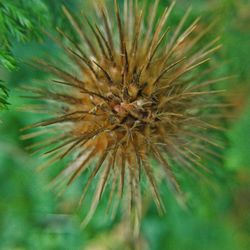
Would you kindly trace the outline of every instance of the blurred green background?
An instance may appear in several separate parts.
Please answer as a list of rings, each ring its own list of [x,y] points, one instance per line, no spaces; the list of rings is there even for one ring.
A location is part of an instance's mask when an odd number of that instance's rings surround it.
[[[0,112],[0,249],[7,250],[39,249],[57,250],[94,249],[98,250],[111,249],[130,249],[124,224],[118,220],[112,221],[104,216],[105,203],[100,205],[95,216],[86,229],[81,229],[80,224],[84,214],[76,210],[76,206],[81,188],[79,181],[72,186],[63,197],[58,198],[54,192],[46,189],[51,177],[49,171],[39,173],[34,170],[41,160],[36,157],[32,157],[24,148],[31,143],[20,141],[20,130],[24,125],[36,120],[39,116],[20,112],[19,109],[24,101],[19,96],[17,88],[22,84],[34,84],[34,79],[43,79],[43,74],[27,66],[23,61],[36,57],[45,57],[49,54],[56,57],[59,50],[41,32],[42,27],[53,34],[56,26],[62,27],[70,33],[71,30],[61,11],[61,6],[65,5],[75,13],[79,14],[79,9],[89,9],[89,1],[83,0],[0,0],[0,79],[5,81],[5,85],[9,90],[8,109]],[[176,23],[190,4],[193,6],[192,17],[203,15],[204,26],[214,19],[219,17],[218,25],[212,32],[212,36],[221,35],[223,44],[223,48],[219,54],[220,60],[227,62],[218,70],[225,75],[237,75],[237,78],[224,84],[235,107],[230,113],[235,117],[224,136],[228,142],[224,151],[220,169],[213,178],[214,185],[210,187],[201,181],[187,177],[181,181],[189,201],[189,210],[184,210],[179,207],[174,198],[164,186],[161,191],[166,203],[167,213],[160,218],[152,201],[145,202],[145,208],[139,245],[140,249],[165,250],[244,250],[250,249],[250,117],[250,0],[242,0],[177,0],[177,4],[171,18],[170,23]],[[159,14],[170,1],[162,0]]]

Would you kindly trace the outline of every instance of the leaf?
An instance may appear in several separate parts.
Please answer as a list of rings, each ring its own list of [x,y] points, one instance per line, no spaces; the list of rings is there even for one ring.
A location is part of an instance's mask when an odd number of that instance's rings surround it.
[[[7,106],[9,103],[7,102],[8,94],[8,89],[2,84],[3,82],[4,81],[0,80],[0,110],[7,108]]]
[[[44,36],[41,31],[49,22],[48,17],[49,17],[48,10],[45,4],[40,1],[34,1],[32,0],[28,1],[19,0],[15,1],[8,1],[0,2],[0,64],[9,70],[14,70],[16,67],[16,61],[12,54],[12,47],[13,43],[17,42],[22,43],[36,39],[40,39]]]

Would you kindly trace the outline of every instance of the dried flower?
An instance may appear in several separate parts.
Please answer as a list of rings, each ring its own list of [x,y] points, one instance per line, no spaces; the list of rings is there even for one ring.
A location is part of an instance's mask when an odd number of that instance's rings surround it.
[[[71,63],[60,66],[40,60],[34,60],[34,65],[52,74],[56,79],[52,79],[47,88],[27,88],[34,93],[33,98],[40,101],[44,100],[49,106],[40,106],[40,110],[53,114],[51,118],[24,128],[40,130],[23,135],[24,139],[48,135],[46,140],[36,143],[31,147],[49,157],[46,167],[68,156],[74,161],[59,173],[54,182],[66,181],[68,186],[88,169],[89,175],[82,193],[81,203],[95,177],[99,180],[93,197],[93,201],[85,222],[91,218],[105,189],[109,186],[110,198],[117,205],[123,199],[124,205],[134,221],[135,225],[139,225],[141,214],[141,179],[146,178],[154,200],[159,210],[164,212],[164,206],[161,199],[157,185],[160,178],[155,176],[155,172],[164,172],[168,183],[178,197],[182,194],[174,173],[178,166],[190,173],[194,173],[200,176],[209,170],[202,163],[203,158],[216,155],[210,146],[221,147],[211,136],[209,130],[220,129],[217,125],[220,116],[216,111],[224,105],[217,102],[222,91],[215,89],[214,84],[227,78],[209,79],[210,73],[216,69],[210,62],[209,56],[219,49],[218,38],[205,45],[200,42],[212,26],[196,31],[200,26],[198,18],[185,29],[185,24],[190,12],[189,8],[175,29],[171,30],[165,26],[174,4],[166,8],[160,19],[156,18],[159,1],[155,1],[147,22],[144,13],[135,1],[124,1],[123,16],[114,0],[115,18],[107,10],[104,4],[98,4],[96,24],[84,16],[84,24],[79,22],[65,7],[64,12],[81,42],[77,42],[62,30],[58,30],[63,39],[54,38],[55,42],[63,48]],[[156,161],[158,165],[152,166],[151,159]]]

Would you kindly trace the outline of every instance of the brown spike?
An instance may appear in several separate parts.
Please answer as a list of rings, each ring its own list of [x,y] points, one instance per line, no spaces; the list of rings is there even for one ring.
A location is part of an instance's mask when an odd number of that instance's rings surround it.
[[[139,38],[140,40],[141,27],[143,16],[143,12],[142,9],[139,15],[140,16],[136,15],[135,19],[134,28],[134,34],[131,50],[130,54],[132,55],[135,60],[136,57],[138,48]]]
[[[142,165],[144,168],[144,170],[149,181],[152,192],[153,198],[157,207],[159,213],[163,213],[165,212],[165,208],[158,192],[158,190],[155,179],[149,163],[146,156],[141,155],[142,159]]]
[[[177,182],[172,170],[171,169],[165,158],[162,155],[155,145],[151,144],[150,145],[156,158],[162,165],[163,166],[170,184],[174,189],[176,193],[180,195],[181,193],[181,191],[178,182]]]
[[[164,75],[171,70],[176,66],[181,63],[185,60],[187,59],[185,58],[181,58],[183,59],[178,60],[170,65],[160,73],[160,74],[153,83],[152,85],[155,86]]]
[[[109,44],[110,49],[112,50],[110,51],[114,51],[114,45],[111,33],[110,22],[108,15],[106,14],[106,10],[104,6],[103,5],[100,9],[104,23],[104,25],[106,32]]]
[[[117,2],[117,0],[114,0],[115,11],[117,22],[118,27],[119,31],[120,43],[120,48],[121,58],[123,58],[124,54],[124,50],[125,42],[123,30],[122,24],[120,16],[119,8]]]
[[[104,45],[101,37],[99,32],[98,34],[96,30],[93,26],[87,17],[85,15],[85,18],[90,28],[94,35],[94,36],[96,39],[102,54],[103,57],[104,55],[104,58],[108,59],[108,58],[105,48],[104,49],[105,43]],[[95,26],[96,28],[96,25]]]
[[[96,58],[100,58],[99,57],[91,41],[88,37],[83,31],[82,27],[81,26],[77,21],[67,9],[64,5],[62,8],[64,13],[72,25],[75,30],[79,35],[84,42],[85,40],[89,48],[93,54]]]
[[[85,197],[87,191],[93,179],[99,171],[105,160],[107,156],[109,151],[106,149],[102,154],[99,159],[98,162],[95,167],[88,179],[86,184],[83,190],[79,204],[83,204],[82,203]]]
[[[97,68],[100,68],[104,74],[107,79],[110,85],[111,84],[112,86],[113,82],[113,81],[110,76],[108,72],[99,64],[93,60],[92,60],[95,65],[99,67]]]
[[[67,184],[67,185],[71,185],[75,179],[79,177],[86,168],[88,166],[86,166],[89,162],[92,158],[93,159],[96,154],[96,149],[93,149],[88,155],[85,159],[72,175],[69,180]]]
[[[97,31],[99,35],[103,41],[107,50],[109,55],[109,59],[112,61],[114,66],[115,66],[115,62],[112,49],[109,44],[107,40],[106,40],[104,36],[97,25],[95,26]]]
[[[143,47],[145,47],[149,44],[149,40],[153,29],[154,23],[156,16],[157,11],[159,3],[159,0],[158,0],[154,1],[154,3],[153,8],[151,13],[153,14],[149,15],[150,19],[149,21],[148,28],[144,42]]]

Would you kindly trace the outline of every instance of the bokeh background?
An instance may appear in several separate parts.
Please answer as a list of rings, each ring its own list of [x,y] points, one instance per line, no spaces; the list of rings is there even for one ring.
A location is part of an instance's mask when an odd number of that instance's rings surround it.
[[[105,201],[100,205],[91,223],[83,230],[80,225],[85,210],[78,211],[76,207],[81,189],[81,181],[75,183],[63,196],[58,198],[55,192],[47,189],[51,175],[50,171],[37,172],[36,167],[42,160],[30,155],[25,148],[31,141],[25,142],[20,139],[21,134],[20,130],[23,126],[36,120],[40,116],[20,111],[24,102],[18,90],[21,84],[34,84],[34,79],[43,79],[45,74],[27,66],[24,62],[36,57],[57,56],[59,52],[57,47],[41,32],[42,28],[54,34],[57,25],[70,33],[71,29],[61,10],[61,6],[65,5],[73,12],[80,15],[80,9],[91,13],[90,1],[82,0],[1,0],[0,5],[0,78],[9,90],[8,109],[0,112],[0,249],[7,250],[41,249],[66,250],[91,249],[95,250],[118,249],[130,249],[124,223],[117,218],[113,221],[104,216],[105,210]],[[193,8],[191,17],[203,16],[202,22],[205,28],[214,19],[218,18],[218,23],[211,33],[212,36],[221,35],[223,46],[217,59],[226,62],[218,70],[223,75],[237,75],[234,79],[226,82],[223,87],[227,89],[230,100],[235,107],[228,112],[233,118],[228,126],[227,131],[223,136],[227,142],[225,149],[222,153],[223,159],[215,164],[217,169],[212,179],[212,187],[199,180],[186,175],[181,181],[189,201],[189,210],[182,209],[164,186],[161,191],[166,203],[167,213],[160,218],[151,200],[145,200],[141,233],[139,245],[140,249],[165,250],[250,250],[250,109],[250,0],[177,0],[177,4],[170,20],[169,24],[176,24],[190,4]],[[170,1],[162,0],[160,3],[159,14]],[[154,2],[145,0],[147,4]]]

